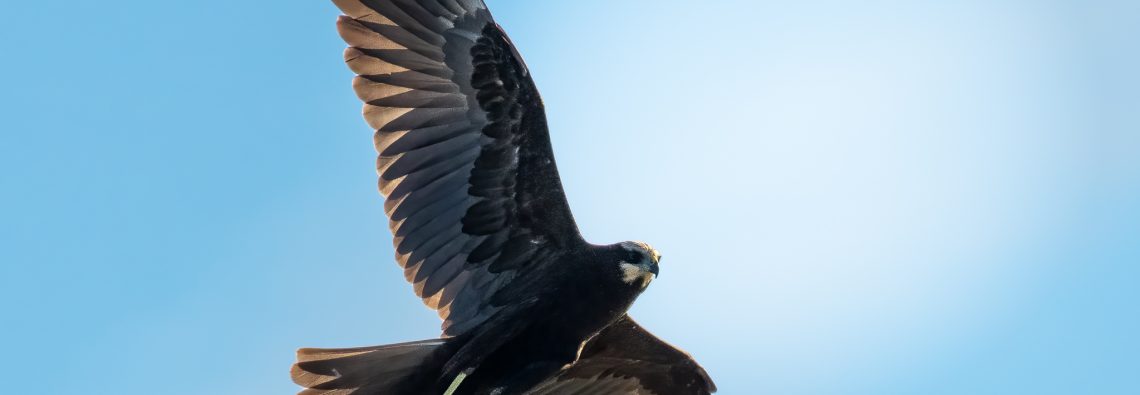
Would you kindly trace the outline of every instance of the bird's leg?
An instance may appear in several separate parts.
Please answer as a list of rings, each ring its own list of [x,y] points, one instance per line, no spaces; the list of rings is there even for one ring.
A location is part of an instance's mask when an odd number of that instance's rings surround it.
[[[444,395],[453,395],[467,376],[471,373],[472,369],[468,369],[458,374],[448,387],[444,393]]]

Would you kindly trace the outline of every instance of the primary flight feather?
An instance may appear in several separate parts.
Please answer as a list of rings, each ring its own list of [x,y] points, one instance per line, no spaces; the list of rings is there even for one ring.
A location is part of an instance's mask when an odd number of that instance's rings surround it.
[[[651,335],[626,315],[627,309],[657,275],[660,254],[643,242],[626,242],[605,246],[587,243],[580,235],[565,198],[553,158],[543,104],[525,63],[481,0],[333,0],[345,14],[337,22],[338,30],[349,46],[344,59],[356,76],[352,85],[364,105],[364,117],[376,133],[377,167],[398,260],[416,294],[444,320],[441,339],[357,349],[301,349],[292,371],[293,381],[306,388],[301,394],[401,395],[406,394],[608,394],[701,395],[716,392],[710,377],[690,356]]]

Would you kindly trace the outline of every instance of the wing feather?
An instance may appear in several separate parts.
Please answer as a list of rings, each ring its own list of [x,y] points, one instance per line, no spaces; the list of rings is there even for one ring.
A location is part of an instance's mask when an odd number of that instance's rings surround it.
[[[481,0],[333,0],[345,14],[338,21],[338,31],[349,46],[343,57],[354,74],[353,89],[364,104],[364,118],[376,132],[377,170],[398,260],[417,294],[444,319],[444,336],[455,336],[475,327],[510,302],[494,296],[512,290],[512,281],[522,273],[539,271],[566,252],[584,245],[574,223],[554,163],[542,102],[524,63]]]
[[[542,383],[527,394],[534,395],[581,395],[604,394],[655,395],[706,395],[716,392],[716,387],[706,372],[691,356],[650,334],[627,315],[597,335],[584,346],[579,360],[556,376]]]

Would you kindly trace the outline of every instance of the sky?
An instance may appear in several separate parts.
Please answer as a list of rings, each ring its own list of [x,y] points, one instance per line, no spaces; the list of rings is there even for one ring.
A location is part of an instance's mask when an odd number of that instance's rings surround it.
[[[560,173],[580,228],[595,244],[644,239],[663,252],[661,275],[630,312],[644,326],[697,357],[725,394],[835,395],[1138,394],[1140,389],[1140,102],[1140,3],[1133,1],[711,1],[487,1],[522,53],[545,99]],[[365,346],[437,337],[439,320],[415,298],[396,265],[375,181],[373,147],[341,55],[332,2],[75,0],[9,3],[0,17],[0,335],[2,392],[46,394],[293,394],[288,372],[296,348]]]

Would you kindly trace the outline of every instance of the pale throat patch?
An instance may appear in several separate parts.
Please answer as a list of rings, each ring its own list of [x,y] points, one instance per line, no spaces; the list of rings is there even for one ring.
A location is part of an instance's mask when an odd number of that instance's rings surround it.
[[[622,281],[628,284],[632,284],[636,281],[641,280],[643,288],[652,280],[653,274],[642,266],[628,263],[624,261],[620,263],[620,268],[622,272]]]

